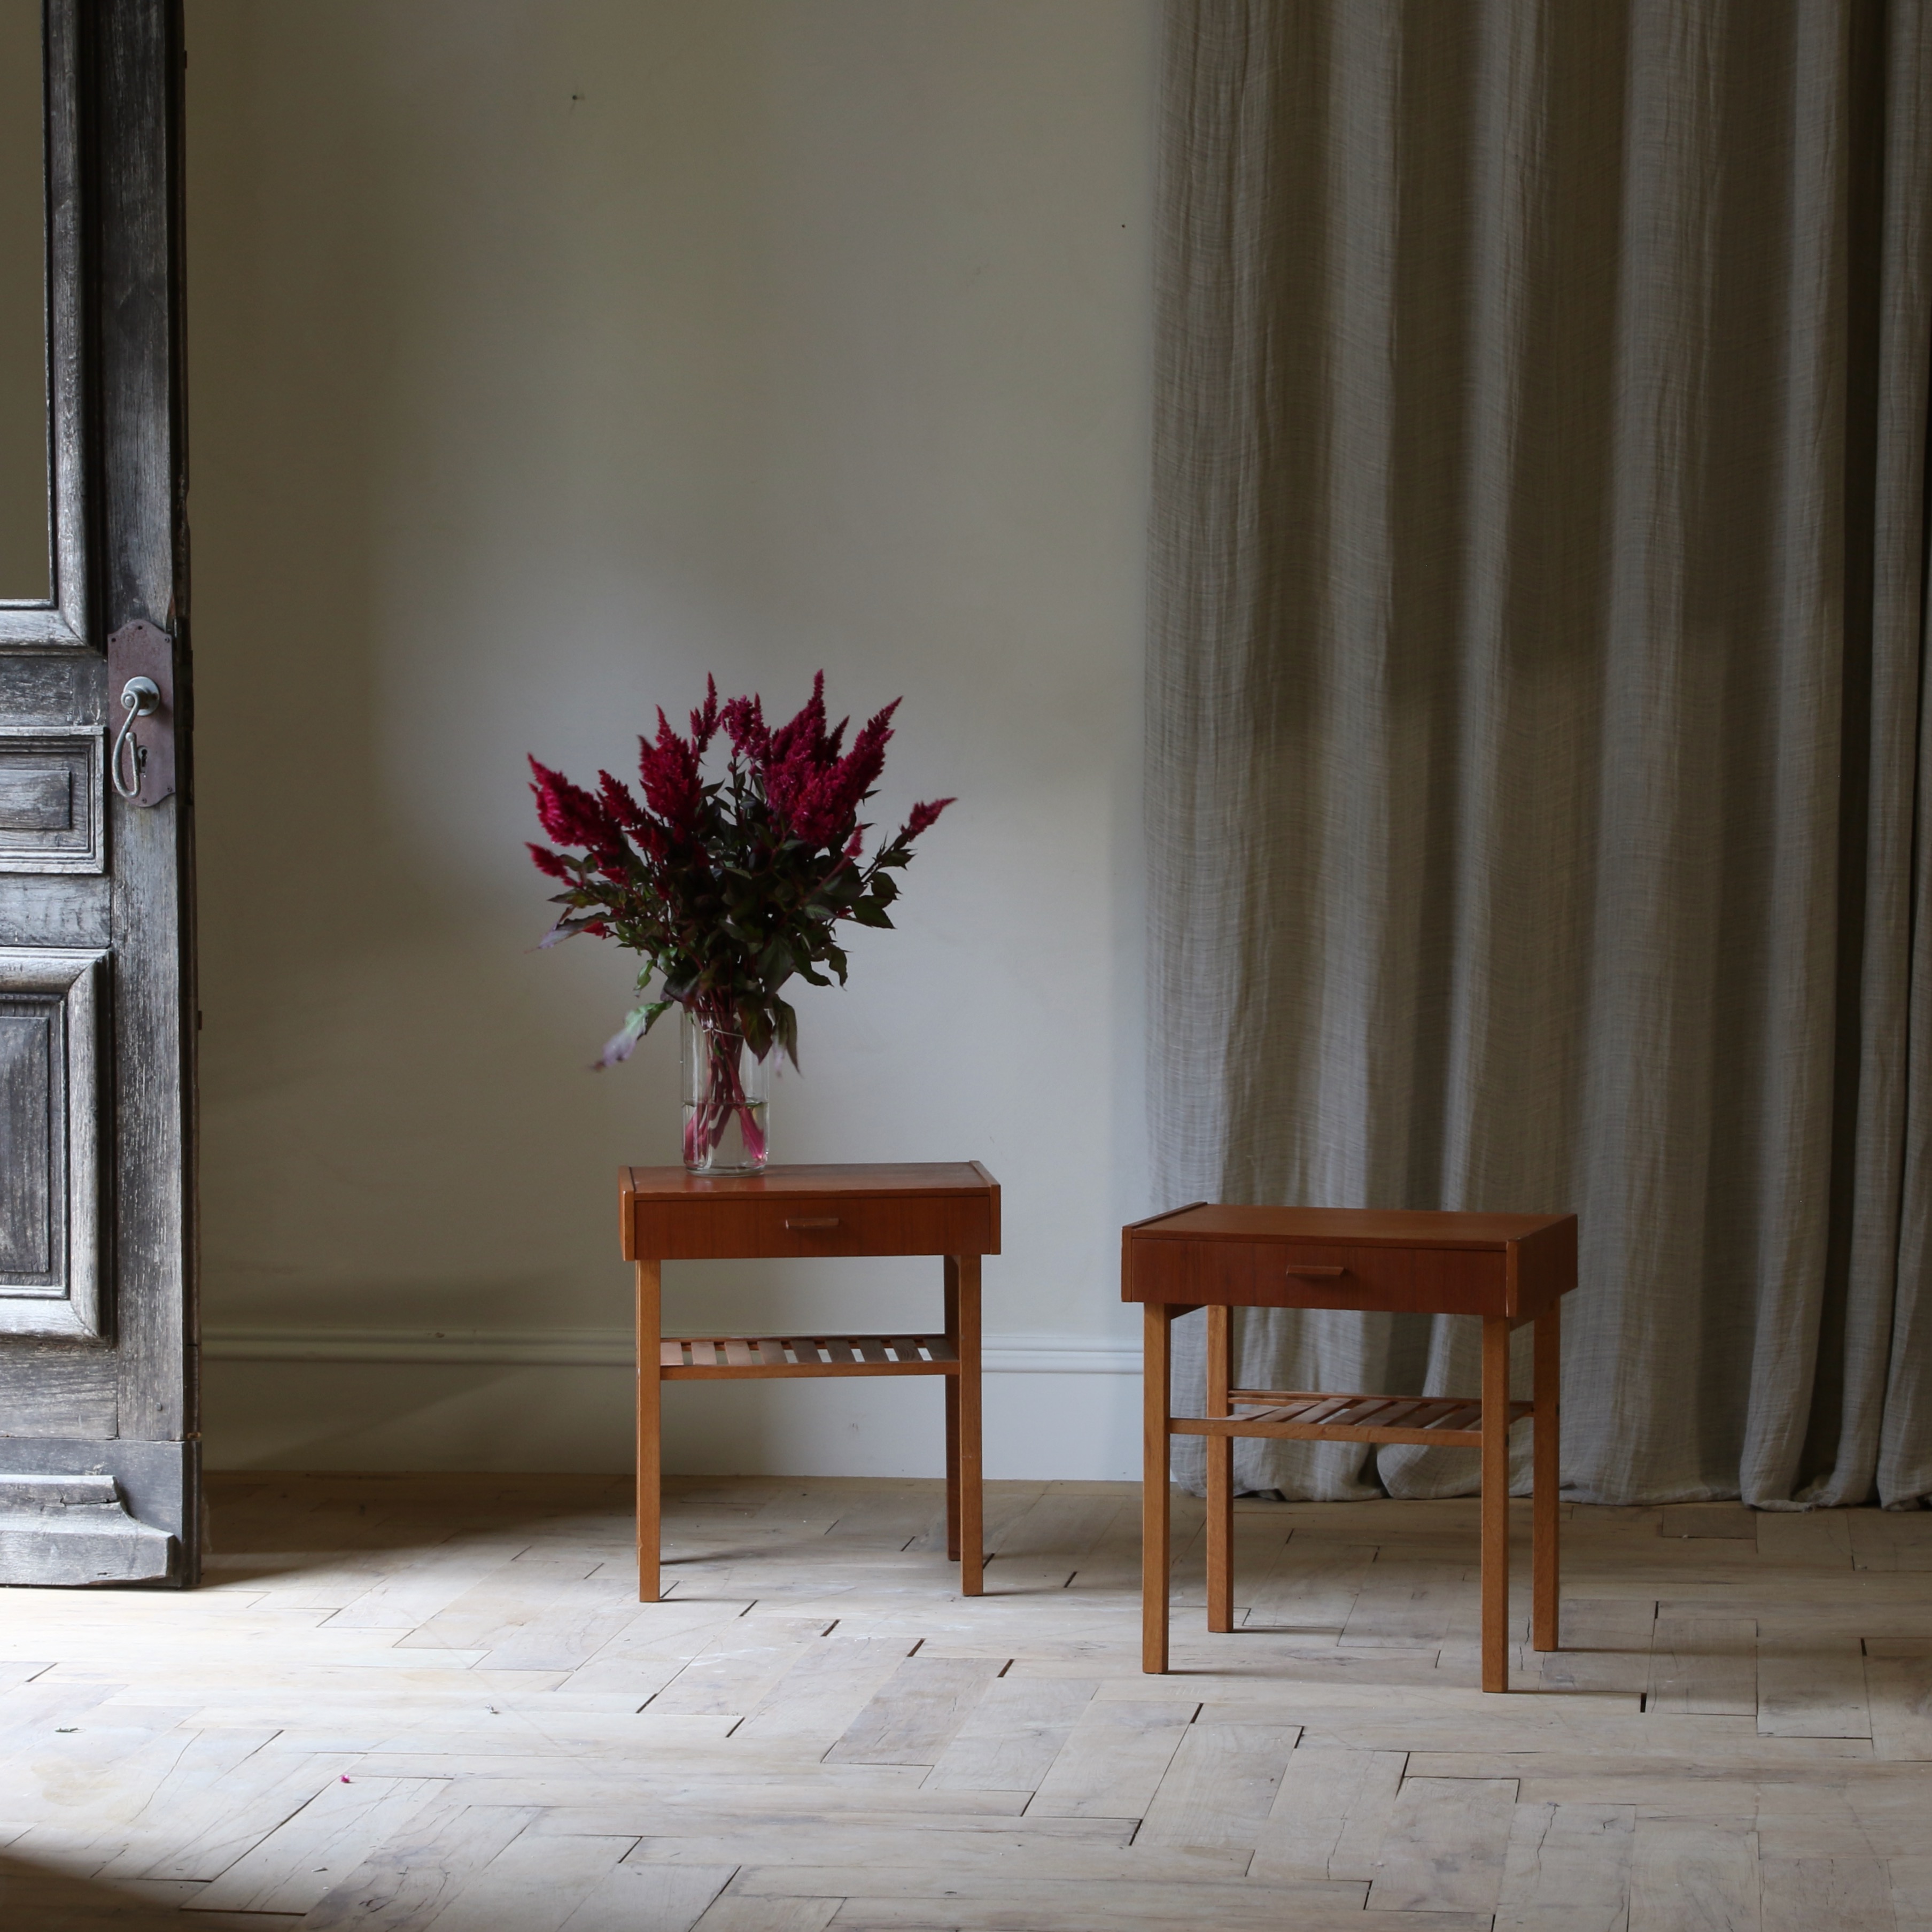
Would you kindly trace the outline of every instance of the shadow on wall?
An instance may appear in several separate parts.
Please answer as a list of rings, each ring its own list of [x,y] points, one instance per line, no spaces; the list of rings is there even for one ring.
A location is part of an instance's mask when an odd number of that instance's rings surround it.
[[[524,740],[568,763],[525,701],[532,686],[572,681],[553,614],[572,506],[555,472],[569,400],[554,393],[564,345],[546,337],[544,315],[597,309],[564,298],[584,272],[552,200],[517,173],[555,163],[532,88],[516,87],[536,13],[498,9],[490,68],[436,98],[492,100],[494,134],[444,125],[410,104],[432,41],[352,3],[328,18],[202,10],[190,86],[196,568],[206,1321],[364,1325],[422,1328],[467,1322],[622,1322],[627,1296],[607,1201],[616,1161],[671,1156],[673,1055],[658,1052],[606,1080],[583,1070],[622,1006],[629,971],[615,955],[534,953],[547,890],[518,849],[527,807],[514,747]],[[610,757],[608,662],[580,668],[578,708],[597,712],[598,756]]]
[[[472,1471],[602,1473],[624,1468],[634,1424],[632,1377],[609,1369],[572,1372],[450,1364],[276,1362],[224,1364],[207,1389],[206,1432],[223,1444],[223,1468],[266,1470]]]
[[[628,1468],[634,1431],[634,1382],[631,1371],[608,1367],[526,1369],[441,1364],[280,1361],[223,1363],[208,1386],[208,1431],[222,1442],[226,1469],[605,1473]],[[937,1384],[866,1388],[863,1403],[848,1403],[830,1384],[706,1384],[666,1390],[667,1467],[674,1474],[736,1474],[751,1471],[800,1475],[830,1468],[845,1474],[880,1477],[935,1476],[943,1470],[943,1427]],[[1030,1396],[1037,1377],[1006,1378]]]

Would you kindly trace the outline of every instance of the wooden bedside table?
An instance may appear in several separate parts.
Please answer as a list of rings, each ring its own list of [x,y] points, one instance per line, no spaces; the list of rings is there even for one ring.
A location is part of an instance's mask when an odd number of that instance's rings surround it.
[[[1474,1446],[1481,1450],[1481,1682],[1486,1692],[1508,1690],[1508,1430],[1514,1419],[1535,1416],[1532,1475],[1533,1643],[1540,1652],[1558,1649],[1560,1303],[1576,1280],[1576,1216],[1196,1205],[1127,1226],[1123,1234],[1123,1299],[1144,1304],[1143,1670],[1158,1674],[1168,1667],[1169,1436],[1184,1433],[1207,1437],[1207,1624],[1210,1633],[1232,1631],[1232,1439],[1237,1436]],[[1479,1315],[1484,1320],[1480,1400],[1239,1389],[1232,1386],[1232,1307],[1293,1307]],[[1175,1418],[1171,1412],[1171,1322],[1204,1305],[1208,1311],[1206,1418]],[[1534,1322],[1533,1402],[1510,1401],[1509,1334],[1525,1322]]]
[[[773,1167],[756,1176],[700,1177],[680,1167],[620,1168],[622,1255],[636,1263],[638,1351],[637,1514],[640,1600],[658,1600],[661,1527],[661,1387],[662,1381],[934,1375],[944,1378],[948,1556],[960,1562],[962,1594],[982,1594],[983,1561],[980,1381],[980,1258],[999,1251],[999,1187],[982,1166],[971,1163]],[[662,1334],[662,1264],[665,1260],[927,1255],[944,1257],[944,1333],[664,1337]]]

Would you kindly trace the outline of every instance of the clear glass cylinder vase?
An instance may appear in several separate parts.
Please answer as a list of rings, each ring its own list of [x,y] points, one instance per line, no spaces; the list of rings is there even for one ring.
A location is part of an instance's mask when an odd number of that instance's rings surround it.
[[[740,1174],[761,1172],[767,1164],[769,1145],[767,1125],[771,1055],[760,1060],[748,1048],[742,1034],[716,1024],[686,1007],[682,1022],[682,1143],[684,1165],[692,1173],[715,1174]]]

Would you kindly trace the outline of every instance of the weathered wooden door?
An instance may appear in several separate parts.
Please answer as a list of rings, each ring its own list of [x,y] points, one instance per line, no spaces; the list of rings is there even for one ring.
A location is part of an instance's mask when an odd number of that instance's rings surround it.
[[[199,1561],[193,1230],[194,1012],[180,308],[180,24],[178,0],[0,0],[0,1582],[194,1582]]]

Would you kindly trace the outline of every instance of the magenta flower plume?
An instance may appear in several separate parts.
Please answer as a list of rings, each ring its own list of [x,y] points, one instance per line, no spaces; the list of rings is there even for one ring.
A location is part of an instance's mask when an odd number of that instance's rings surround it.
[[[883,770],[886,747],[892,734],[890,721],[899,700],[885,707],[862,729],[849,754],[839,756],[850,719],[828,730],[822,697],[823,673],[815,680],[813,698],[796,718],[771,734],[759,768],[766,797],[790,836],[809,846],[842,850],[851,836],[859,808]]]
[[[845,724],[842,722],[837,737],[828,740],[826,729],[826,712],[824,700],[824,674],[822,670],[815,674],[812,694],[795,717],[771,734],[766,758],[776,766],[809,766],[825,762],[836,753],[838,738],[842,738]]]
[[[707,676],[707,694],[705,705],[690,712],[692,740],[697,754],[700,759],[720,726],[720,711],[715,677]]]
[[[586,849],[606,875],[620,879],[625,875],[626,850],[622,832],[601,801],[560,774],[547,769],[532,758],[528,760],[538,782],[530,788],[536,798],[540,824],[559,844]]]
[[[896,844],[905,844],[930,828],[950,804],[957,802],[956,799],[950,797],[914,805],[906,823],[898,832],[894,842]]]
[[[729,700],[722,708],[722,722],[735,752],[754,764],[762,764],[769,756],[770,734],[764,721],[761,700],[754,694]]]

